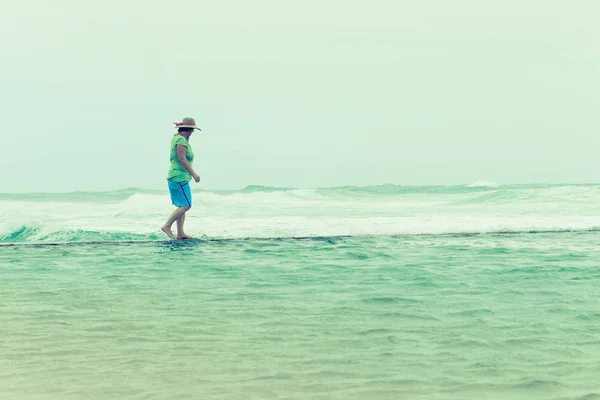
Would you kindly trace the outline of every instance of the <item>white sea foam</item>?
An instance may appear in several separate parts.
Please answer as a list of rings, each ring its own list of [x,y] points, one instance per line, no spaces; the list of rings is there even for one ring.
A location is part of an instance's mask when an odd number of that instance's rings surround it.
[[[499,187],[492,192],[448,191],[428,193],[419,190],[382,195],[352,191],[345,193],[310,190],[264,191],[226,193],[204,191],[194,192],[194,205],[186,220],[187,231],[193,235],[220,238],[371,235],[470,233],[539,231],[558,230],[584,230],[600,228],[600,190],[594,186],[565,186],[561,187]],[[140,192],[118,201],[82,201],[74,195],[72,201],[56,201],[46,197],[38,201],[0,200],[0,241],[7,241],[25,229],[19,240],[39,240],[55,233],[80,231],[87,232],[106,232],[149,235],[162,235],[159,229],[173,210],[167,193],[161,194]]]
[[[468,187],[498,187],[499,185],[498,183],[494,182],[493,182],[482,180],[478,181],[476,181],[470,184],[466,185]]]

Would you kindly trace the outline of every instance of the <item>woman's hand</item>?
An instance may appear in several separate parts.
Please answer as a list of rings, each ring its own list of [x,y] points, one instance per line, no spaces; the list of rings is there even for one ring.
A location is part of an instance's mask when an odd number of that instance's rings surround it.
[[[200,180],[200,176],[195,173],[192,176],[195,181],[195,182],[199,182]]]

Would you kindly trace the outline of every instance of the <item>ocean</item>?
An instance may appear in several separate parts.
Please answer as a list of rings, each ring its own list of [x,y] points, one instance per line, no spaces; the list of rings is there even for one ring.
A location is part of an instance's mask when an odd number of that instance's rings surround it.
[[[498,185],[487,181],[468,185],[417,187],[391,185],[302,189],[253,186],[231,191],[202,190],[193,184],[194,205],[186,217],[186,231],[198,240],[171,241],[159,230],[173,209],[166,191],[131,189],[110,192],[50,194],[0,194],[0,399],[575,399],[600,400],[600,185]]]

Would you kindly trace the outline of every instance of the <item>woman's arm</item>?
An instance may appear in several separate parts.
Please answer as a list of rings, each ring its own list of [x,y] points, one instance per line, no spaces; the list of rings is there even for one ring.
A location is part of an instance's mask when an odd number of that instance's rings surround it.
[[[187,147],[183,145],[177,145],[176,147],[178,158],[179,161],[184,168],[186,170],[192,175],[193,179],[197,182],[199,182],[200,178],[195,172],[187,160],[186,154],[187,150]]]

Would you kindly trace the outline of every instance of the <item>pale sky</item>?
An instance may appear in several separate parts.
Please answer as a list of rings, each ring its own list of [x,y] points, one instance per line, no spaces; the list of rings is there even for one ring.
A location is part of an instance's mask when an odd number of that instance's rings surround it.
[[[165,190],[172,122],[191,115],[203,129],[190,138],[196,154],[195,168],[202,178],[200,189],[235,189],[250,185],[289,187],[395,184],[404,185],[466,184],[482,180],[500,183],[598,183],[599,179],[600,117],[600,0],[501,0],[342,1],[338,0],[269,1],[115,0],[2,0],[0,19],[0,192],[59,192],[85,190],[113,190],[133,187]]]

